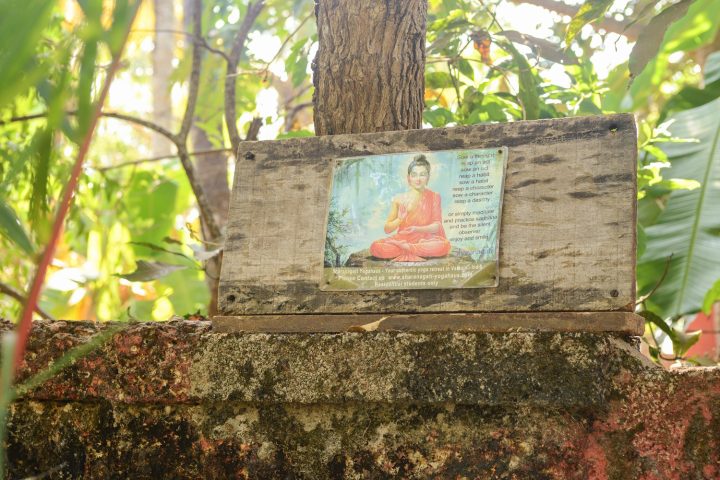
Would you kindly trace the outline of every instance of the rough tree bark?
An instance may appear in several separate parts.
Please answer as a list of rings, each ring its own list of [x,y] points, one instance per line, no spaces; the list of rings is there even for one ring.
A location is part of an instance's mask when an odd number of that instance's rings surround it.
[[[172,105],[170,91],[174,41],[174,36],[172,32],[175,28],[175,22],[173,2],[166,0],[154,0],[155,23],[154,48],[152,55],[153,72],[152,81],[153,122],[169,130],[172,124]],[[153,134],[151,148],[153,156],[164,156],[172,153],[172,145],[167,139]]]
[[[313,66],[315,91],[314,98],[315,110],[314,114],[315,132],[319,135],[413,129],[421,127],[424,101],[425,40],[427,0],[373,0],[362,2],[351,0],[316,0],[319,47]]]

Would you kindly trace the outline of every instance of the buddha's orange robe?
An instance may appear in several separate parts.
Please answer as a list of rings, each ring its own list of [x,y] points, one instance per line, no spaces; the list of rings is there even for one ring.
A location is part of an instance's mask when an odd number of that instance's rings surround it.
[[[371,244],[370,252],[373,257],[384,259],[392,259],[396,261],[423,261],[427,258],[445,256],[450,252],[451,246],[446,237],[442,224],[441,198],[439,194],[425,189],[420,200],[413,210],[409,211],[398,227],[398,233],[387,238],[378,240]],[[418,232],[406,233],[402,231],[412,226],[423,227],[437,222],[440,228],[434,233],[424,233]],[[410,247],[408,252],[391,241],[404,242]]]

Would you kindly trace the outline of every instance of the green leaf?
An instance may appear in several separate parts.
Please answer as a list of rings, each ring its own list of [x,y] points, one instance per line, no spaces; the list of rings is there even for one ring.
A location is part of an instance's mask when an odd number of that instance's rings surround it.
[[[718,81],[720,81],[720,51],[715,51],[706,58],[703,72],[705,85],[708,85]]]
[[[138,282],[145,282],[161,278],[177,270],[185,269],[186,267],[182,265],[170,264],[159,262],[150,262],[142,260],[138,260],[136,263],[136,270],[128,274],[117,275],[129,281]]]
[[[652,185],[648,189],[648,193],[656,197],[662,195],[669,193],[675,190],[694,190],[701,187],[701,185],[698,181],[691,179],[682,179],[672,178],[670,179],[664,179]]]
[[[493,94],[488,94],[483,97],[481,109],[487,114],[487,118],[482,121],[499,121],[501,122],[508,121],[508,117],[516,119],[522,119],[523,115],[521,107],[517,97],[506,92],[497,92]]]
[[[652,345],[648,344],[647,345],[648,347],[649,353],[651,357],[654,361],[659,362],[660,360],[660,350],[656,347]],[[646,343],[648,342],[643,338],[643,339]]]
[[[166,248],[156,244],[149,242],[130,241],[129,244],[133,245],[147,248],[154,251],[166,253],[181,257],[188,260],[192,262],[191,258],[181,252]]]
[[[695,50],[712,42],[720,29],[720,23],[716,19],[716,12],[720,11],[720,0],[695,0],[684,17],[674,23],[668,28],[657,56],[651,60],[643,71],[634,79],[629,91],[632,98],[632,108],[639,108],[647,103],[649,97],[663,80],[669,65],[669,55],[675,52]]]
[[[133,241],[159,244],[163,238],[170,234],[174,226],[174,216],[167,213],[177,211],[181,196],[179,192],[179,183],[171,180],[160,180],[156,175],[143,170],[132,177],[132,181],[126,189],[123,200],[126,206],[127,213],[132,221],[128,226],[130,230]]]
[[[17,246],[21,248],[24,252],[31,255],[35,252],[30,239],[17,216],[10,206],[0,199],[0,233],[11,241]]]
[[[706,60],[703,71],[705,87],[701,89],[692,86],[688,86],[684,88],[665,103],[658,121],[661,122],[669,115],[675,112],[697,107],[703,105],[720,97],[720,50],[709,55]]]
[[[703,105],[720,97],[720,81],[717,81],[701,89],[691,86],[687,86],[666,102],[659,118],[659,121],[663,121],[667,116],[675,112],[686,110]]]
[[[705,295],[703,302],[702,310],[704,314],[709,315],[711,312],[713,306],[720,298],[720,279],[718,279],[708,291]]]
[[[569,24],[565,38],[565,44],[569,46],[573,40],[584,26],[602,17],[612,4],[614,0],[587,0],[580,8]]]
[[[647,196],[640,190],[638,197],[639,196],[637,213],[638,217],[638,224],[642,225],[644,229],[654,224],[659,216],[663,211],[664,205],[661,205],[659,201],[653,197]],[[657,266],[657,274],[651,274],[644,280],[639,277],[638,279],[641,287],[649,282],[651,282],[655,275],[660,275],[662,271],[663,265],[661,264]]]
[[[77,111],[78,137],[82,139],[89,128],[93,111],[92,104],[93,85],[95,78],[96,60],[98,53],[98,45],[97,41],[90,40],[85,44],[81,62],[78,85],[77,88],[78,106]]]
[[[292,76],[291,78],[293,86],[296,87],[300,86],[307,76],[308,57],[303,55],[298,60],[292,72]]]
[[[164,241],[162,242],[179,245],[181,246],[184,245],[183,242],[180,241],[172,238],[168,236],[167,236],[162,239]]]
[[[37,224],[43,215],[49,210],[48,203],[48,193],[49,175],[52,151],[52,144],[54,136],[54,132],[46,128],[37,132],[32,142],[31,148],[33,152],[32,169],[32,187],[30,201],[30,221],[32,225]]]
[[[519,100],[521,101],[525,120],[534,120],[539,118],[540,114],[540,98],[538,94],[538,82],[527,59],[509,42],[503,42],[502,47],[512,55],[514,61],[517,66],[517,72],[519,80]]]
[[[636,238],[637,248],[637,254],[637,259],[641,259],[646,249],[647,237],[644,228],[639,223],[637,226],[637,234]]]
[[[643,28],[631,53],[629,59],[629,68],[631,80],[642,72],[648,63],[659,51],[663,42],[663,39],[670,25],[684,16],[693,0],[681,0],[681,1],[668,7],[650,21],[648,25]]]
[[[673,136],[683,138],[697,138],[699,143],[661,143],[661,147],[672,163],[665,177],[689,179],[699,182],[700,187],[693,190],[674,190],[668,197],[666,206],[657,217],[652,225],[646,227],[647,249],[638,267],[638,286],[640,292],[650,290],[655,284],[669,254],[673,255],[665,278],[653,297],[653,302],[658,308],[658,313],[667,317],[691,313],[699,310],[703,303],[703,296],[713,284],[720,269],[720,237],[714,233],[720,226],[720,131],[720,98],[703,106],[673,115],[675,122],[669,127]]]
[[[655,145],[651,144],[647,144],[641,149],[650,154],[654,157],[660,162],[667,162],[668,158],[666,153],[659,147]]]
[[[44,0],[3,0],[0,4],[0,45],[4,46],[0,51],[0,109],[18,94],[44,76],[49,68],[47,64],[36,62],[34,58],[39,45],[43,40],[43,33],[50,23],[52,18],[52,13],[56,3]]]
[[[138,2],[134,1],[132,7],[127,0],[116,0],[112,17],[114,21],[105,35],[105,39],[110,49],[113,54],[118,54],[121,47],[128,27],[128,23],[134,18],[134,13],[133,9],[139,7]]]
[[[210,299],[210,293],[201,271],[191,271],[175,272],[160,281],[163,285],[166,285],[172,289],[172,293],[168,297],[176,314],[181,315],[196,312],[199,310],[205,312]]]
[[[423,115],[425,121],[431,124],[434,128],[438,128],[447,125],[447,124],[455,121],[454,115],[448,110],[444,108],[440,107],[433,110],[426,110]]]
[[[578,104],[577,113],[579,115],[602,115],[603,113],[601,109],[589,98],[585,98]]]
[[[671,327],[668,323],[652,311],[644,311],[639,313],[647,322],[656,326],[671,339],[673,347],[673,352],[676,357],[682,358],[689,349],[699,340],[701,331],[687,332],[675,327]]]
[[[83,14],[91,19],[99,18],[102,12],[102,0],[78,0],[78,4],[81,8],[83,10]]]
[[[289,52],[288,56],[285,61],[285,69],[289,76],[294,87],[298,87],[307,76],[306,72],[308,63],[308,59],[304,49],[308,41],[308,38],[303,38],[294,43]]]
[[[646,311],[639,312],[639,315],[644,318],[646,322],[650,323],[656,326],[663,332],[669,336],[672,339],[674,335],[674,332],[668,324],[660,317],[652,311],[644,310]]]
[[[678,329],[673,329],[675,334],[672,338],[673,350],[676,357],[683,358],[689,349],[699,340],[702,333],[701,331],[685,332]]]
[[[476,114],[481,121],[486,121],[503,122],[508,121],[508,117],[506,111],[501,104],[489,101],[483,101],[483,105],[472,113]]]
[[[474,80],[474,70],[472,66],[468,60],[461,58],[458,62],[458,68],[463,75],[472,80]]]
[[[426,86],[433,89],[440,88],[452,88],[453,86],[452,78],[449,73],[442,71],[436,71],[432,72],[426,73],[425,78]]]
[[[659,0],[651,0],[644,5],[640,12],[633,15],[634,17],[631,21],[624,25],[623,33],[625,33],[630,27],[634,25],[638,22],[644,20],[648,16],[654,13],[654,9],[656,5],[661,1]]]

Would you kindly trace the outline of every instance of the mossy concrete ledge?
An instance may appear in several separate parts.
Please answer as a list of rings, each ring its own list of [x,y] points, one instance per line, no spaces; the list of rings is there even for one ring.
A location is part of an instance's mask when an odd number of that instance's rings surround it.
[[[186,322],[131,325],[113,336],[110,341],[13,405],[9,425],[8,454],[11,479],[51,472],[52,478],[418,478],[659,479],[720,478],[720,370],[709,368],[666,372],[640,356],[631,338],[601,334],[504,333],[500,334],[465,333],[215,334],[207,322]],[[84,322],[36,322],[20,378],[41,370],[64,352],[108,326]]]

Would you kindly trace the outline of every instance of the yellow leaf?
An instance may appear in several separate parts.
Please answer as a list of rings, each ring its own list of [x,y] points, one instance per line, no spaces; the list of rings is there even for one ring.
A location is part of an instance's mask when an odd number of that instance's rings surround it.
[[[424,94],[424,99],[427,101],[437,101],[440,105],[444,107],[448,107],[448,103],[447,99],[441,90],[426,88]]]

